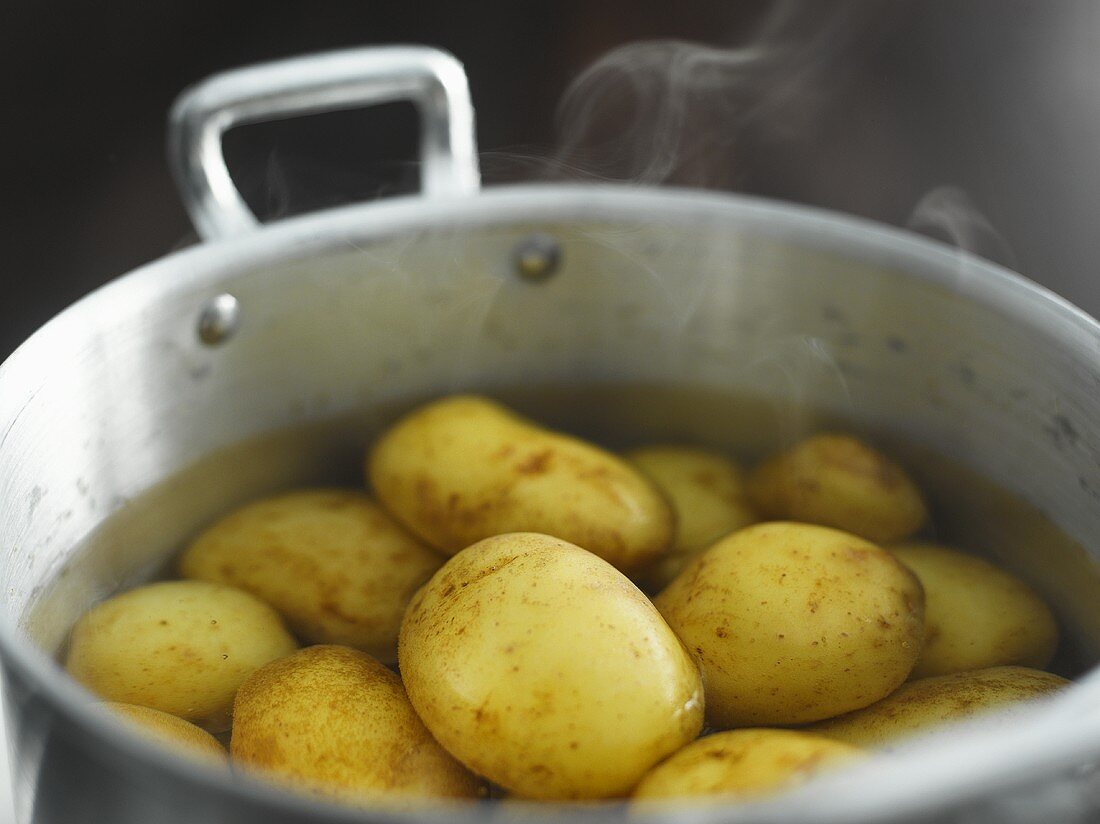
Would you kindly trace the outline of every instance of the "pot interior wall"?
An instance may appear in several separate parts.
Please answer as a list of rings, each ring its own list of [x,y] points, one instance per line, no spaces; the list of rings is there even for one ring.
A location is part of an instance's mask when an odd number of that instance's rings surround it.
[[[981,266],[918,242],[822,220],[806,231],[771,213],[748,214],[655,197],[653,207],[589,208],[596,215],[522,217],[506,197],[482,198],[490,207],[392,232],[350,216],[332,231],[317,222],[224,249],[199,249],[170,258],[91,297],[46,328],[2,368],[0,462],[0,576],[9,612],[42,648],[54,652],[86,606],[119,588],[161,570],[170,554],[213,517],[256,495],[304,483],[359,482],[360,456],[372,433],[416,400],[471,388],[497,394],[536,418],[620,443],[661,436],[731,448],[748,459],[824,426],[845,425],[878,438],[911,465],[933,498],[938,532],[997,558],[1027,576],[1055,605],[1067,629],[1067,669],[1093,664],[1100,650],[1097,555],[1100,551],[1099,470],[1088,444],[1100,441],[1100,369],[1087,357],[1096,337],[1085,324],[1057,331],[1069,311]],[[230,291],[243,307],[241,328],[227,343],[213,348],[199,342],[195,322],[206,300]],[[541,284],[515,276],[514,248],[535,231],[555,238],[563,250],[560,271]],[[968,294],[1009,295],[1000,305]],[[983,478],[1013,492],[1007,499]]]

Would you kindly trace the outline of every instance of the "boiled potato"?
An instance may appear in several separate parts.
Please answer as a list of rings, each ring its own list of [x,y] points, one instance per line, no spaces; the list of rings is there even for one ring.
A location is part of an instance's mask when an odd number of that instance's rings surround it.
[[[1054,674],[1021,667],[996,667],[917,680],[906,684],[888,697],[866,708],[808,727],[808,731],[855,745],[876,748],[889,746],[904,738],[995,710],[1007,720],[1019,713],[1026,701],[1051,694],[1070,683]]]
[[[195,725],[178,717],[155,709],[132,704],[108,702],[100,705],[123,717],[134,725],[135,729],[147,737],[186,754],[219,761],[225,761],[227,757],[226,750],[214,736]]]
[[[931,544],[910,544],[891,548],[894,555],[921,579],[926,598],[925,622],[926,626],[925,644],[911,677],[919,678],[1004,665],[1018,665],[1041,669],[1050,662],[1058,642],[1058,627],[1048,606],[1023,582],[1006,571],[980,558]]]
[[[296,491],[253,503],[223,518],[200,535],[183,554],[178,567],[185,577],[224,583],[247,590],[277,609],[298,636],[307,642],[343,644],[359,648],[386,663],[396,662],[396,642],[402,614],[413,593],[442,565],[444,558],[411,537],[362,492],[327,489]]]
[[[415,534],[450,555],[483,538],[514,531],[538,531],[578,544],[624,570],[635,569],[664,553],[672,542],[673,518],[669,505],[653,484],[622,459],[583,441],[544,429],[485,398],[458,395],[416,409],[383,434],[368,456],[367,473],[380,502]]]
[[[693,797],[756,798],[781,792],[818,774],[865,756],[861,749],[844,743],[799,731],[770,729],[742,729],[713,734],[688,745],[650,771],[635,788],[633,795],[636,801]]]
[[[437,744],[411,707],[398,677],[370,656],[348,647],[324,645],[306,648],[257,670],[243,683],[236,696],[230,752],[237,765],[304,793],[356,803],[382,798],[475,798],[479,793],[481,783]]]
[[[452,557],[412,600],[402,625],[399,646],[400,669],[413,706],[440,743],[468,767],[521,797],[549,799],[584,799],[625,796],[649,768],[699,735],[703,716],[703,692],[697,668],[649,600],[623,575],[592,553],[553,537],[530,532],[488,538]]]
[[[157,709],[196,723],[215,733],[228,729],[233,698],[240,683],[255,670],[270,661],[293,652],[298,647],[275,611],[249,593],[230,587],[198,581],[170,581],[145,585],[115,596],[95,606],[79,619],[72,630],[66,664],[69,673],[89,690],[108,701],[136,704]]]
[[[623,455],[654,482],[670,501],[676,517],[676,524],[670,552],[643,571],[639,578],[651,590],[658,591],[668,584],[686,565],[690,559],[720,538],[758,520],[747,501],[741,469],[728,458],[709,451],[691,447],[658,445],[638,448]]]
[[[860,440],[845,435],[824,434],[811,437],[760,465],[749,478],[749,499],[764,517],[819,524],[844,530],[878,543],[901,541],[917,531],[927,518],[927,508],[919,491],[902,468]]]
[[[701,666],[707,693],[707,721],[716,727],[798,724],[819,720],[868,705],[883,698],[905,681],[919,654],[923,632],[923,596],[918,580],[885,550],[853,535],[821,526],[778,522],[753,525],[726,537],[696,559],[655,599],[656,606]]]

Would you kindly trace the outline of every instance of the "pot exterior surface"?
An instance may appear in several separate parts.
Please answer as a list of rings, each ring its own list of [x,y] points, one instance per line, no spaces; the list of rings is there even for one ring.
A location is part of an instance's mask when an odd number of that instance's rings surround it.
[[[1095,322],[1046,292],[988,264],[872,224],[809,210],[726,196],[606,187],[515,187],[468,198],[396,201],[305,217],[237,239],[178,253],[114,282],[55,318],[0,367],[0,584],[5,592],[3,642],[24,821],[59,822],[81,811],[85,789],[120,801],[94,818],[115,821],[339,821],[351,816],[174,762],[86,711],[84,695],[51,662],[77,615],[111,592],[156,573],[187,537],[233,505],[286,486],[357,475],[364,439],[415,401],[455,391],[519,392],[533,416],[627,415],[655,434],[706,425],[718,444],[754,453],[836,420],[952,459],[1026,500],[1073,539],[1055,547],[1021,534],[1034,525],[1005,510],[973,529],[1055,603],[1079,662],[1092,665],[1100,647],[1100,575],[1100,330]],[[1088,729],[1052,705],[1044,745],[998,767],[1006,732],[984,733],[960,743],[990,757],[961,761],[935,784],[884,778],[856,805],[840,790],[721,814],[721,820],[918,820],[923,816],[1009,817],[1014,809],[1001,785],[1025,775],[1045,780],[1088,760]],[[686,399],[708,394],[752,398],[760,431],[723,432],[721,423],[674,401],[680,387]],[[584,408],[540,407],[540,387],[572,387]],[[1089,679],[1067,694],[1079,710],[1100,702]],[[944,495],[946,518],[968,498],[961,481],[958,503]],[[577,820],[622,817],[611,810],[577,813]],[[449,813],[446,820],[483,819],[485,812]],[[618,405],[592,402],[597,397],[633,398]]]

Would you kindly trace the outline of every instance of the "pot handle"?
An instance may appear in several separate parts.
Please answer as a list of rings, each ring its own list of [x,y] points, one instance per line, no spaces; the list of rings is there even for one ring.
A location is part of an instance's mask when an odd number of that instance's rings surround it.
[[[474,128],[474,115],[464,68],[447,52],[424,46],[386,46],[343,50],[287,59],[233,70],[212,76],[180,94],[169,117],[169,162],[191,220],[203,239],[212,240],[251,232],[260,226],[231,179],[222,150],[222,135],[233,126],[409,99],[418,107],[421,123],[422,194],[427,197],[466,195],[477,192],[480,182]]]

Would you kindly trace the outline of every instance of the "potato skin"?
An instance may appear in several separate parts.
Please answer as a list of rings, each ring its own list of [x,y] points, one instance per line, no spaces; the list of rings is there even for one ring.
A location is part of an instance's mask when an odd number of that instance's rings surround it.
[[[926,596],[925,625],[925,645],[910,678],[921,678],[1005,665],[1016,665],[1041,669],[1052,660],[1058,641],[1058,626],[1047,604],[1019,578],[983,559],[933,544],[910,544],[890,548],[893,554],[921,580]]]
[[[413,594],[443,563],[444,557],[415,540],[364,493],[351,490],[319,489],[301,490],[258,501],[229,514],[205,530],[187,549],[178,563],[182,576],[231,585],[250,592],[278,610],[295,634],[306,642],[342,644],[362,649],[385,663],[395,663],[397,635],[404,610]]]
[[[236,765],[305,794],[357,803],[382,798],[471,798],[479,796],[481,783],[438,745],[413,710],[397,676],[377,661],[356,649],[331,645],[312,646],[257,670],[241,687],[236,697],[230,752]]]
[[[154,709],[133,704],[106,702],[100,705],[123,717],[128,721],[133,723],[141,734],[186,755],[222,762],[227,761],[227,752],[220,742],[212,735],[199,727],[176,716]]]
[[[539,427],[490,400],[474,396],[454,396],[422,406],[403,418],[381,436],[367,457],[367,477],[380,502],[410,530],[436,548],[452,555],[480,539],[509,532],[534,531],[553,535],[589,550],[624,571],[639,568],[668,550],[672,538],[673,516],[668,504],[651,482],[621,458],[580,440]]]
[[[886,551],[854,535],[815,525],[775,522],[750,526],[725,538],[694,560],[654,601],[702,669],[707,695],[707,723],[716,727],[806,724],[877,702],[905,681],[919,654],[923,632],[923,596],[918,580]]]
[[[871,748],[887,748],[901,740],[944,725],[996,710],[1008,717],[1019,711],[1021,703],[1050,694],[1070,683],[1057,675],[1022,667],[996,667],[911,681],[886,698],[866,708],[807,727],[806,731],[855,745]]]
[[[742,472],[735,463],[722,455],[698,448],[672,445],[653,445],[629,451],[623,455],[656,485],[671,503],[676,523],[671,550],[639,574],[638,579],[649,591],[659,591],[678,575],[691,559],[719,539],[758,520],[747,500]]]
[[[451,558],[413,600],[403,622],[399,645],[400,666],[411,702],[437,739],[468,767],[520,797],[548,799],[587,799],[625,796],[648,769],[698,735],[703,721],[703,692],[698,669],[647,598],[625,576],[589,552],[547,535],[520,533],[487,538]]]
[[[748,488],[751,502],[762,516],[829,526],[855,534],[877,543],[901,541],[916,532],[927,519],[927,507],[918,489],[902,468],[862,441],[846,435],[820,434],[809,438],[762,463],[750,476]]]
[[[72,630],[66,664],[69,674],[91,691],[107,701],[136,704],[158,709],[193,722],[214,733],[228,729],[233,698],[239,685],[257,668],[298,648],[275,611],[252,595],[231,587],[199,581],[167,581],[142,586],[115,596],[95,606],[79,619]]]
[[[822,772],[864,757],[864,751],[854,746],[801,731],[756,728],[721,732],[700,739],[688,745],[650,771],[636,787],[633,796],[636,802],[664,799],[683,799],[687,797],[757,798],[781,792]]]

